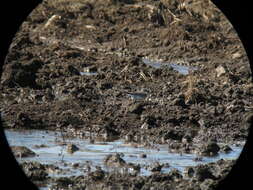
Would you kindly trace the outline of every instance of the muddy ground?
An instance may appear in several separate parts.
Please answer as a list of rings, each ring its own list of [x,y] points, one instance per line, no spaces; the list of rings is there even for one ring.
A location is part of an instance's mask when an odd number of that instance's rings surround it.
[[[206,142],[216,142],[235,143],[246,140],[250,124],[253,118],[252,96],[253,92],[249,62],[241,42],[233,27],[220,11],[210,2],[206,0],[187,0],[184,4],[174,0],[170,1],[140,0],[103,0],[94,1],[77,0],[73,1],[67,0],[45,1],[33,11],[21,27],[12,44],[4,66],[1,82],[1,96],[0,103],[2,119],[6,128],[44,129],[65,131],[70,136],[80,136],[86,138],[84,134],[88,131],[97,135],[90,137],[92,142],[98,139],[108,141],[119,138],[123,138],[128,142],[150,146],[155,143],[166,144],[173,149],[183,152],[204,152],[196,144],[207,147]],[[147,65],[143,62],[143,58],[153,60],[198,68],[185,75],[167,67],[155,68]],[[106,184],[106,180],[100,179]]]
[[[182,173],[175,169],[172,170],[168,173],[164,174],[157,171],[149,176],[139,176],[128,173],[124,173],[117,171],[112,172],[108,173],[99,168],[95,171],[91,172],[87,175],[74,176],[66,177],[60,177],[56,178],[49,176],[49,171],[56,170],[58,169],[52,165],[41,164],[37,162],[23,162],[21,166],[24,170],[29,178],[36,184],[41,187],[43,187],[47,184],[51,184],[51,189],[59,190],[62,189],[72,190],[83,189],[99,189],[108,190],[127,189],[136,190],[140,189],[144,190],[155,189],[159,190],[162,189],[191,190],[209,190],[217,188],[219,181],[223,179],[228,174],[232,167],[235,162],[230,160],[220,160],[215,163],[205,164],[187,168],[184,173]]]

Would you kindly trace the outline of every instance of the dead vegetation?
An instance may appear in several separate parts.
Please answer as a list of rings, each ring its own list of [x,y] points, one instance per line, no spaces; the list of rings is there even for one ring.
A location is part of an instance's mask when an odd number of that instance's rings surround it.
[[[199,78],[191,71],[188,76],[187,76],[185,81],[182,82],[182,83],[184,86],[185,92],[183,93],[185,98],[185,102],[186,104],[191,103],[195,103],[199,100],[198,99],[200,92],[198,88],[197,89],[197,84],[199,80]]]

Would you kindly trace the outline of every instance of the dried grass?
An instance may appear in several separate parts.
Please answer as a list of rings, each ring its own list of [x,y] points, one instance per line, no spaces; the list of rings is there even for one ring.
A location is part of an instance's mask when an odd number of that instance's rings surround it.
[[[197,76],[191,71],[190,72],[185,81],[182,82],[183,85],[185,85],[186,91],[184,92],[185,102],[186,103],[191,103],[189,102],[195,103],[197,100],[198,94],[200,93],[198,88],[196,87],[199,80]]]

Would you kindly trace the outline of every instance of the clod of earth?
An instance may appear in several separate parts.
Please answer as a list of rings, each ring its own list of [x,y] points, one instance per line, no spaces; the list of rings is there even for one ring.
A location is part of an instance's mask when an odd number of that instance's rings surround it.
[[[121,157],[120,154],[116,153],[118,154],[114,154],[116,155],[111,154],[107,156],[106,157],[104,160],[104,164],[110,167],[123,167],[127,164],[126,163]]]
[[[11,146],[11,150],[12,150],[16,158],[31,157],[32,157],[36,156],[35,152],[34,152],[28,148],[24,146]]]
[[[220,149],[219,145],[215,142],[211,142],[213,141],[209,142],[208,142],[204,144],[199,148],[199,152],[201,156],[216,156],[220,150]]]
[[[155,172],[160,172],[163,166],[163,164],[161,164],[157,162],[155,163],[151,166],[150,171]]]
[[[42,164],[38,162],[23,162],[21,165],[21,166],[24,170],[28,178],[32,180],[33,181],[43,181],[49,178],[48,175],[47,170],[46,172],[46,167]]]
[[[217,177],[213,175],[213,173],[207,165],[202,165],[198,166],[195,170],[195,176],[197,179],[197,180],[202,182],[203,181],[207,179],[211,179],[215,180],[216,178]]]
[[[72,154],[80,149],[75,145],[73,144],[68,144],[67,147],[67,152],[71,154]]]
[[[88,178],[89,176],[92,180],[96,181],[101,180],[105,177],[105,173],[99,166],[94,172],[90,172],[88,175]]]
[[[221,151],[226,152],[224,153],[228,153],[232,151],[232,149],[229,145],[225,145],[221,147]]]

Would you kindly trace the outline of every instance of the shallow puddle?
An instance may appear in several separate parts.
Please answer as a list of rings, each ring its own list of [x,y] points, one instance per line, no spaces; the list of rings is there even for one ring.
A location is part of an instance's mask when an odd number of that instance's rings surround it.
[[[168,63],[157,61],[150,60],[145,58],[142,59],[144,63],[151,66],[155,68],[161,68],[162,66],[166,66],[171,67],[175,70],[182,74],[186,75],[189,74],[190,70],[197,70],[197,68],[196,67],[184,66],[177,64],[172,63]]]
[[[80,150],[70,154],[66,151],[66,145],[60,145],[60,142],[63,142],[60,132],[32,130],[21,130],[23,131],[6,130],[5,133],[10,146],[16,145],[17,146],[25,146],[35,152],[38,156],[27,158],[17,158],[18,162],[29,161],[38,161],[43,164],[53,164],[64,170],[59,173],[55,173],[49,174],[55,177],[62,176],[83,175],[85,172],[85,165],[89,164],[91,167],[91,171],[95,170],[95,166],[99,166],[106,170],[111,170],[111,168],[107,168],[104,164],[104,160],[107,155],[115,153],[119,153],[122,154],[122,158],[128,163],[140,164],[141,168],[139,175],[150,175],[151,171],[147,167],[157,162],[167,164],[171,167],[163,167],[162,172],[166,173],[175,168],[181,171],[183,171],[185,167],[217,161],[220,159],[237,159],[241,152],[242,147],[232,146],[230,147],[234,150],[227,154],[221,153],[215,157],[203,157],[203,161],[194,161],[197,155],[191,154],[186,154],[168,153],[168,145],[157,145],[157,149],[141,147],[137,148],[124,143],[123,141],[119,140],[112,142],[96,142],[92,144],[87,140],[77,138],[73,139],[65,139],[65,142],[75,144]],[[79,163],[79,167],[73,167],[74,163]],[[146,154],[146,158],[141,158],[141,154]],[[41,147],[40,145],[46,145]]]
[[[197,70],[197,68],[195,67],[185,66],[177,64],[172,63],[168,63],[157,61],[150,60],[146,58],[144,58],[142,59],[143,63],[144,63],[155,68],[161,68],[162,66],[171,67],[175,70],[182,74],[186,75],[189,74],[190,70]],[[80,75],[85,76],[83,75],[87,76],[91,76],[98,75],[98,73],[96,72],[80,72],[79,71]]]

